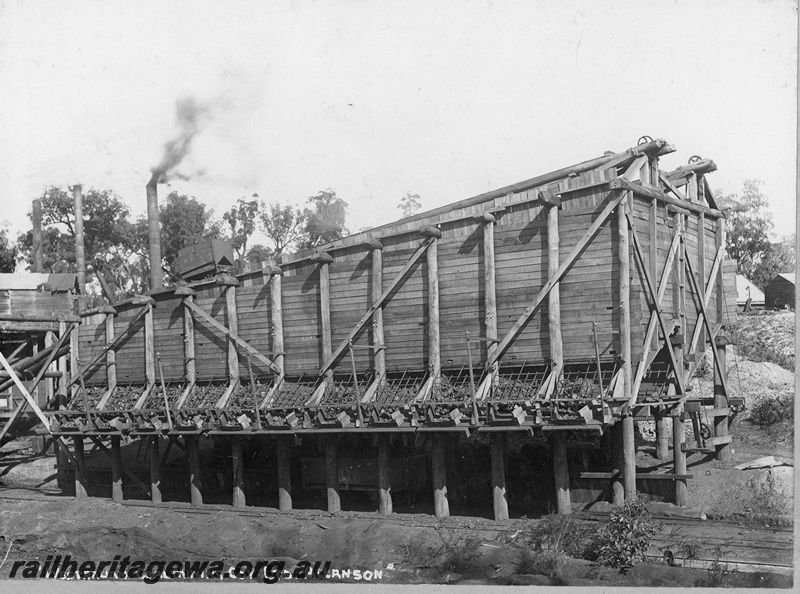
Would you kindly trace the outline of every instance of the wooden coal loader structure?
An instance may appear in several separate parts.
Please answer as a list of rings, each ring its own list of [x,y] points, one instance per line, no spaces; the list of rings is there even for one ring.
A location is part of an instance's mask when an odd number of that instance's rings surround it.
[[[745,403],[727,398],[724,326],[735,312],[735,263],[725,260],[725,217],[716,205],[705,176],[717,168],[711,160],[695,158],[670,173],[659,169],[659,157],[675,151],[667,142],[643,137],[636,146],[332,242],[317,248],[279,257],[259,271],[236,276],[226,273],[157,290],[117,305],[86,312],[72,345],[71,401],[65,410],[47,412],[49,430],[61,440],[72,437],[76,447],[63,458],[75,471],[76,495],[85,496],[84,439],[91,439],[110,462],[113,499],[123,499],[120,439],[141,438],[150,442],[150,483],[127,474],[155,502],[161,501],[159,444],[177,445],[188,462],[187,499],[203,504],[199,437],[212,438],[230,446],[232,505],[245,506],[244,439],[259,438],[274,450],[280,510],[291,509],[298,441],[314,441],[325,456],[313,473],[326,490],[328,510],[338,512],[345,464],[336,451],[343,434],[370,436],[359,456],[371,460],[368,483],[377,491],[381,514],[392,513],[392,495],[415,471],[398,472],[390,451],[394,439],[424,438],[427,447],[420,466],[428,476],[436,516],[448,516],[448,480],[454,469],[446,451],[452,435],[483,436],[490,446],[490,497],[496,519],[508,518],[508,440],[523,435],[546,435],[552,446],[552,475],[558,510],[568,514],[577,481],[599,479],[612,503],[635,497],[638,482],[657,479],[677,506],[687,506],[687,453],[699,450],[725,457],[729,442],[728,417]],[[611,472],[571,472],[567,454],[567,436],[610,435]],[[636,475],[634,422],[655,420],[658,458],[675,461],[670,473]],[[712,346],[716,390],[706,395],[686,391],[708,345]],[[685,421],[693,425],[696,444],[686,444]],[[701,422],[701,411],[714,422],[707,432]]]

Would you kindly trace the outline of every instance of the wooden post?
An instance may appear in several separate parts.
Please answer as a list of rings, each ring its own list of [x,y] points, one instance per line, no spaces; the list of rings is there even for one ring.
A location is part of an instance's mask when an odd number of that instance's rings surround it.
[[[716,365],[714,368],[714,409],[728,409],[728,399],[724,387],[724,381],[725,377],[721,377]],[[714,350],[720,367],[723,373],[726,373],[726,350],[727,340],[723,337],[718,336],[715,341]],[[714,416],[714,435],[718,437],[724,437],[729,435],[728,415]],[[715,446],[716,452],[716,458],[719,460],[726,460],[730,458],[730,449],[729,444],[719,444]]]
[[[33,245],[32,264],[31,268],[32,272],[39,273],[44,272],[43,268],[42,245],[42,208],[41,199],[36,199],[32,201],[32,220],[33,228],[32,235]]]
[[[378,459],[378,480],[379,502],[379,511],[381,515],[386,516],[391,515],[393,511],[393,505],[391,493],[390,471],[389,448],[390,443],[389,436],[379,434],[377,437]]]
[[[381,385],[385,385],[386,381],[386,367],[384,327],[383,318],[383,307],[378,307],[375,311],[372,317],[374,353],[373,363],[376,376]],[[371,284],[371,300],[373,303],[378,300],[383,291],[383,279],[382,247],[375,247],[371,252],[371,271],[372,275]],[[391,500],[389,500],[389,513],[391,513]]]
[[[116,351],[114,348],[110,348],[106,353],[107,373],[107,385],[109,390],[111,390],[117,385]],[[108,343],[114,340],[114,314],[108,312],[105,317],[105,336],[107,344]]]
[[[290,437],[281,436],[277,438],[277,463],[279,511],[291,511],[292,509],[290,451]]]
[[[82,196],[82,187],[79,183],[73,186],[73,195],[75,226],[75,247],[76,265],[79,289],[81,297],[78,300],[78,309],[81,311],[87,308],[88,304],[86,297],[86,269],[84,239],[84,228]]]
[[[272,340],[273,360],[280,370],[279,374],[274,379],[273,385],[278,385],[282,382],[284,373],[284,344],[282,310],[282,273],[279,268],[271,277],[270,282],[271,315],[272,327]]]
[[[705,263],[705,217],[704,213],[698,213],[698,233],[697,237],[698,243],[698,265],[695,270],[699,278],[697,285],[703,293],[706,286],[705,272],[706,268]],[[706,347],[706,339],[705,327],[701,324],[698,343],[699,347],[698,352],[694,353],[695,360],[699,360],[704,355]],[[702,302],[705,296],[701,294],[697,298]],[[699,310],[697,321],[700,323]]]
[[[160,467],[161,463],[160,456],[160,436],[150,436],[150,443],[149,453],[150,461],[150,478],[151,500],[154,503],[161,503],[162,501],[160,474]]]
[[[185,441],[188,460],[190,479],[190,494],[192,506],[198,506],[203,504],[203,500],[201,488],[200,453],[199,442],[199,437],[195,436],[186,436]]]
[[[119,502],[123,501],[123,470],[121,454],[121,438],[118,436],[111,436],[111,460],[112,482],[112,501]]]
[[[326,473],[327,493],[328,511],[333,513],[341,511],[341,507],[340,490],[338,472],[337,454],[339,435],[329,436],[323,438],[323,444],[325,456],[325,465]]]
[[[553,433],[552,440],[554,472],[554,476],[557,499],[557,511],[561,514],[569,514],[572,512],[571,503],[569,469],[567,454],[567,436],[566,432],[558,431]]]
[[[152,304],[148,304],[144,318],[145,346],[145,366],[146,378],[148,386],[154,385],[156,381],[155,360],[153,309]]]
[[[509,519],[509,515],[506,488],[505,453],[505,444],[506,438],[505,434],[497,433],[493,433],[491,437],[490,449],[491,451],[491,471],[492,477],[493,499],[494,517],[496,521],[500,521]]]
[[[563,347],[560,318],[560,283],[555,283],[548,296],[548,316],[549,328],[550,356],[555,368],[554,372],[559,374],[563,365]],[[558,215],[558,205],[552,204],[547,207],[548,268],[548,277],[554,277],[560,265],[560,246]],[[622,205],[618,208],[622,210]]]
[[[431,463],[433,484],[434,514],[438,518],[449,517],[449,505],[447,497],[446,474],[446,469],[444,447],[444,436],[439,433],[432,433]]]
[[[624,470],[623,437],[622,421],[620,420],[610,428],[611,436],[612,464],[612,472],[617,475],[612,480],[612,504],[621,506],[625,499],[625,492],[622,477]]]
[[[724,310],[725,306],[723,286],[724,285],[723,276],[723,267],[721,264],[718,269],[716,281],[716,322],[722,324],[724,321]],[[720,217],[717,221],[715,244],[717,251],[725,244],[725,219]]]
[[[328,360],[331,356],[332,350],[331,320],[330,315],[330,286],[329,265],[326,261],[319,265],[320,316],[322,348],[322,358],[323,362]],[[333,378],[333,372],[330,368],[324,375],[326,384],[330,384]]]
[[[231,383],[240,379],[238,353],[235,337],[238,336],[238,320],[236,302],[236,287],[231,285],[226,287],[225,292],[227,319],[227,324],[231,334],[228,338],[228,342],[227,359],[229,380]]]
[[[490,339],[497,339],[497,311],[496,288],[496,268],[494,242],[494,236],[495,218],[487,212],[484,216],[486,220],[483,226],[484,270],[485,314],[485,336]],[[498,343],[489,341],[487,345],[487,354],[492,355]],[[496,376],[498,366],[495,362],[491,370],[492,374]]]
[[[56,366],[62,375],[57,384],[57,394],[62,397],[63,400],[67,400],[68,392],[67,386],[69,382],[69,375],[67,365],[67,356],[63,356],[58,358]],[[67,330],[67,323],[62,321],[59,324],[59,338],[63,336]]]
[[[76,464],[75,469],[75,499],[84,499],[88,497],[88,486],[86,473],[84,444],[83,437],[73,437],[74,455]]]
[[[622,378],[624,382],[624,397],[628,403],[632,402],[631,335],[630,296],[630,256],[628,223],[625,212],[627,201],[623,201],[616,209],[617,219],[619,274],[618,282],[620,303],[619,308],[619,321],[620,353],[622,360]],[[628,410],[622,418],[623,455],[624,459],[623,483],[626,500],[634,500],[636,496],[636,473],[635,448],[632,411]]]
[[[190,307],[183,307],[184,325],[184,347],[185,373],[187,382],[191,384],[196,381],[195,337],[193,316]],[[183,297],[184,301],[190,302],[194,301],[194,295],[187,295]]]
[[[232,504],[234,508],[243,508],[246,504],[245,494],[243,489],[244,483],[244,474],[242,450],[242,441],[238,438],[234,437],[231,442],[232,462],[233,485],[232,500]]]
[[[428,364],[430,376],[438,383],[441,369],[440,344],[439,319],[439,290],[438,267],[438,239],[434,239],[426,252],[428,297]]]
[[[681,415],[683,412],[683,405],[681,404],[674,409],[672,413],[673,433],[673,451],[674,473],[680,475],[685,475],[687,471],[686,459],[686,455],[682,448],[685,440],[684,424]],[[688,493],[686,480],[678,479],[675,482],[675,505],[682,507],[686,506],[688,501]]]
[[[53,402],[55,391],[54,379],[51,377],[45,378],[45,385],[46,401],[48,405]],[[51,331],[46,331],[44,338],[44,344],[45,348],[51,347],[56,341],[54,333]],[[54,372],[57,371],[57,364],[54,360],[48,367],[48,371]]]
[[[73,377],[79,373],[80,367],[78,359],[80,355],[79,340],[79,333],[80,325],[74,329],[69,338],[70,342],[69,357],[70,373]],[[73,382],[69,389],[70,400],[74,403],[79,393],[80,387],[80,382]],[[61,379],[65,384],[69,382],[69,374]]]
[[[656,432],[656,459],[661,460],[665,460],[669,458],[669,438],[667,432],[669,418],[661,408],[656,408],[654,413]]]

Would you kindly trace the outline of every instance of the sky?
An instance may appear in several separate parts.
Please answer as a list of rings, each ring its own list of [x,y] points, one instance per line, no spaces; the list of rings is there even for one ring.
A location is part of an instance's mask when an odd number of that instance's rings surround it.
[[[112,190],[121,196],[136,217],[146,212],[145,184],[162,157],[164,144],[176,134],[176,102],[189,97],[204,108],[192,149],[169,184],[159,188],[161,198],[174,189],[208,203],[219,217],[241,197],[296,204],[329,187],[349,204],[348,225],[351,232],[399,219],[399,199],[408,191],[418,194],[426,210],[614,151],[625,151],[644,135],[668,140],[678,151],[662,159],[662,169],[674,169],[694,155],[713,159],[720,169],[707,177],[711,187],[727,194],[740,192],[744,179],[760,179],[774,217],[776,238],[795,232],[797,121],[797,5],[790,0],[572,0],[470,0],[408,1],[368,0],[176,1],[0,0],[0,222],[13,236],[30,228],[27,212],[49,184]]]

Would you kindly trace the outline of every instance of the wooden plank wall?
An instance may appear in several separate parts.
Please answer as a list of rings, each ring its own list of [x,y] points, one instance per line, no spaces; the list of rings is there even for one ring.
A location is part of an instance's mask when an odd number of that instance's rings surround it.
[[[117,367],[117,378],[118,384],[123,385],[132,383],[141,384],[146,383],[145,368],[144,320],[142,317],[118,344],[116,357]],[[140,306],[133,306],[117,307],[118,314],[115,319],[114,326],[115,336],[122,333],[132,318],[140,312]]]
[[[198,316],[196,316],[194,325],[195,337],[196,372],[198,381],[211,380],[223,380],[228,378],[227,357],[228,340],[225,335]],[[196,288],[197,294],[194,302],[217,321],[227,327],[227,315],[224,288],[216,285],[206,285]]]
[[[106,343],[104,323],[96,324],[86,324],[84,323],[77,328],[79,338],[78,343],[79,355],[81,362],[81,368],[89,362],[96,356]],[[107,379],[105,361],[105,357],[103,357],[99,364],[90,369],[84,377],[85,385],[106,385]]]

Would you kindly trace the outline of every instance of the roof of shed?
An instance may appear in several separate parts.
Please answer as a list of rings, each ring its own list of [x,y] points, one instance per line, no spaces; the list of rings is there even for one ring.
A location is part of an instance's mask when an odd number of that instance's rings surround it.
[[[73,273],[56,273],[52,274],[44,273],[0,273],[0,290],[38,290],[39,287],[46,284],[50,291],[66,291],[74,289],[77,283],[77,274]]]

